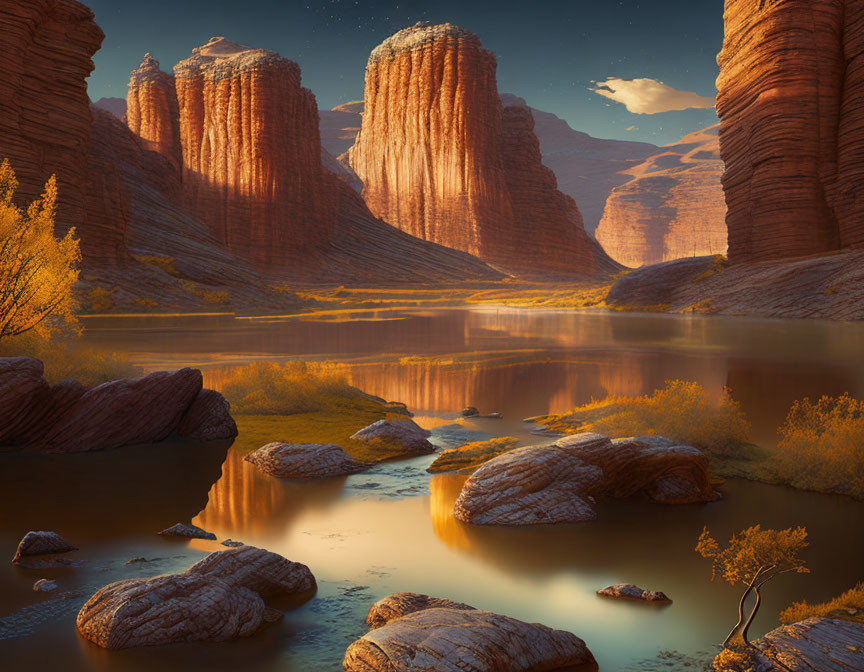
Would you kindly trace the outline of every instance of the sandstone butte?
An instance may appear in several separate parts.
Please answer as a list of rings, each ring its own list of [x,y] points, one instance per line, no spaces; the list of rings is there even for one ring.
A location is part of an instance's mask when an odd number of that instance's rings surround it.
[[[616,270],[616,266],[586,233],[574,200],[558,191],[554,173],[543,165],[531,111],[522,106],[502,107],[497,88],[495,55],[483,48],[477,36],[452,24],[430,25],[421,23],[396,33],[372,51],[366,70],[365,109],[358,138],[348,155],[351,166],[364,183],[363,197],[373,214],[415,236],[471,253],[496,267],[521,276],[588,276]]]
[[[92,177],[88,165],[95,161],[90,155],[92,120],[87,92],[86,79],[93,69],[92,57],[100,47],[104,35],[95,22],[92,10],[74,0],[1,0],[0,5],[0,32],[3,36],[3,67],[0,71],[0,158],[10,159],[21,183],[18,195],[22,202],[37,199],[50,175],[57,174],[59,189],[58,229],[76,227],[83,241],[82,252],[89,263],[109,263],[117,261],[123,255],[126,215],[112,211],[118,200],[109,190],[117,186],[110,178]]]
[[[661,148],[642,163],[626,171],[632,180],[612,190],[607,201],[602,219],[596,231],[597,240],[614,260],[628,267],[641,267],[681,258],[725,254],[727,246],[726,206],[721,185],[723,163],[719,155],[718,125],[684,136],[680,142]]]
[[[317,109],[312,92],[302,87],[299,66],[271,51],[240,46],[224,38],[214,38],[175,66],[176,92],[179,108],[179,134],[182,146],[184,192],[190,212],[209,225],[215,236],[229,251],[253,262],[256,266],[272,268],[284,263],[287,258],[326,247],[336,226],[337,186],[327,177],[321,164]]]
[[[864,175],[864,104],[864,5],[857,0],[788,0],[778,1],[725,0],[725,39],[719,62],[717,110],[721,120],[720,145],[726,168],[723,181],[728,206],[729,256],[731,262],[766,261],[864,246],[864,195],[859,186]]]

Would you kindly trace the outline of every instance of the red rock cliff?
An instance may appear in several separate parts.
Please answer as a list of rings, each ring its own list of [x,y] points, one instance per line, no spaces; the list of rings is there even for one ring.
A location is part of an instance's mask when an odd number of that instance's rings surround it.
[[[475,255],[510,272],[526,274],[590,275],[615,265],[587,238],[575,205],[557,191],[554,175],[543,167],[530,113],[526,108],[503,112],[497,89],[495,55],[484,49],[476,35],[450,24],[434,25],[418,24],[392,35],[373,51],[366,69],[365,108],[360,132],[348,158],[364,185],[364,198],[375,215],[413,235]]]
[[[864,245],[864,194],[858,186],[864,173],[864,71],[864,9],[858,0],[725,0],[725,44],[718,60],[722,70],[718,79],[718,112],[721,118],[721,152],[727,168],[723,180],[728,207],[729,253],[732,262],[771,260]]]
[[[174,67],[179,108],[185,194],[190,211],[209,225],[217,239],[231,252],[250,261],[259,268],[285,267],[292,256],[326,246],[336,222],[335,206],[321,166],[317,110],[313,94],[301,86],[300,68],[272,51],[242,47],[223,38],[215,38]]]
[[[628,267],[646,266],[685,257],[725,254],[727,249],[726,208],[721,182],[723,164],[719,156],[718,127],[714,126],[684,137],[676,144],[658,148],[654,155],[625,173],[631,177],[630,181],[614,189],[607,200],[602,220],[596,231],[597,239],[612,258]]]
[[[88,161],[92,122],[86,80],[93,68],[92,56],[99,48],[104,37],[89,8],[73,0],[0,0],[0,34],[2,38],[3,66],[0,70],[0,156],[9,158],[21,182],[19,194],[22,201],[35,199],[52,173],[57,175],[59,188],[58,229],[77,227],[86,263],[115,263],[124,236],[122,215],[114,224],[112,215],[104,216],[104,209],[111,204],[99,190],[104,182],[96,176],[93,193],[88,195]],[[88,219],[88,201],[97,203],[100,212]]]
[[[126,104],[126,118],[129,128],[142,139],[144,148],[161,154],[167,158],[179,172],[182,165],[182,155],[179,130],[179,111],[174,78],[161,70],[159,62],[147,53],[139,67],[131,73]]]

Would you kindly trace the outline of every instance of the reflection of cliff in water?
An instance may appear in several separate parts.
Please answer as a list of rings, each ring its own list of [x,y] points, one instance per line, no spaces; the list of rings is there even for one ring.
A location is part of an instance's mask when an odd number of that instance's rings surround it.
[[[180,521],[188,521],[206,505],[208,489],[219,478],[229,442],[199,444],[169,441],[158,444],[129,447],[101,452],[70,454],[44,454],[20,453],[0,455],[0,510],[5,511],[2,527],[20,538],[27,530],[51,529],[62,530],[64,535],[78,543],[114,536],[123,537],[138,533],[150,535]]]
[[[719,392],[726,383],[725,361],[659,351],[582,351],[526,355],[522,358],[512,355],[502,361],[452,362],[407,359],[397,362],[352,366],[351,383],[372,394],[406,403],[409,408],[437,412],[456,411],[467,405],[477,406],[482,412],[502,412],[508,417],[524,413],[527,405],[534,415],[564,412],[593,399],[614,395],[634,396],[647,393],[664,386],[666,379],[675,378],[698,381],[712,392]]]
[[[298,517],[307,510],[326,508],[340,498],[347,478],[336,478],[306,483],[298,483],[282,480],[262,473],[250,463],[245,461],[240,451],[231,449],[225,461],[221,478],[212,485],[206,507],[195,519],[194,523],[221,537],[238,536],[251,544],[254,540],[281,534]]]

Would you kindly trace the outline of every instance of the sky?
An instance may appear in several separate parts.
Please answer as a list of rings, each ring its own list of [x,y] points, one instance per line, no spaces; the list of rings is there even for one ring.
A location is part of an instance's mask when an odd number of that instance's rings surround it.
[[[393,32],[420,21],[452,22],[477,34],[485,46],[498,56],[498,90],[524,97],[529,105],[561,116],[575,129],[600,137],[670,144],[691,132],[717,122],[712,103],[718,69],[715,59],[723,40],[723,0],[438,0],[146,0],[82,0],[92,8],[107,38],[94,59],[97,67],[89,81],[90,98],[125,97],[129,74],[149,50],[168,72],[194,48],[219,35],[248,46],[271,49],[301,65],[304,85],[314,91],[321,109],[363,98],[364,69],[370,51]]]

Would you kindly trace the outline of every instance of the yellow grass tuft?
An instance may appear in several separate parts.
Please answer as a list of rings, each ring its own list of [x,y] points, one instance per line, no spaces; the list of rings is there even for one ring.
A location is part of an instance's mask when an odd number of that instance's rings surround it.
[[[725,390],[717,397],[712,397],[699,383],[677,380],[667,382],[666,387],[651,394],[637,397],[612,396],[602,400],[594,400],[565,414],[542,416],[531,420],[560,433],[595,432],[615,437],[658,435],[677,440],[704,450],[712,455],[726,457],[739,457],[748,441],[750,426],[740,407]]]
[[[492,459],[514,449],[520,440],[513,437],[501,437],[489,440],[469,443],[460,447],[448,449],[442,452],[426,471],[433,473],[473,470]]]
[[[780,614],[780,622],[788,624],[814,617],[827,617],[864,622],[864,582],[860,582],[853,588],[836,598],[825,603],[811,605],[804,601],[794,603]]]

